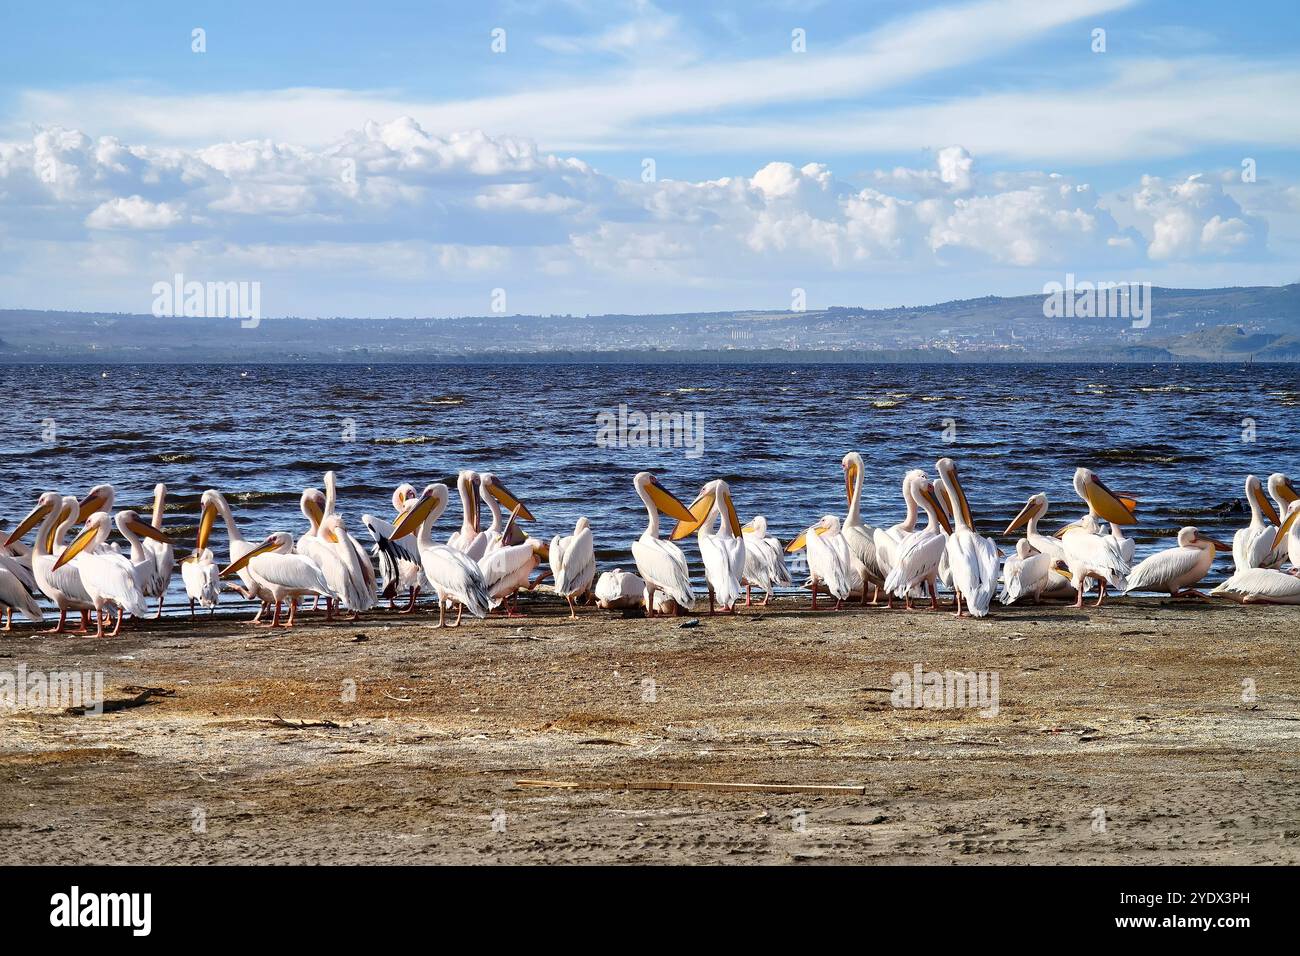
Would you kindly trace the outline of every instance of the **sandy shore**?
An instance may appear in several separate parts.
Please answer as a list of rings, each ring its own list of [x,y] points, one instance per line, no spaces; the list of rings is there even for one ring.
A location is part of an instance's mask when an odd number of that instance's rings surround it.
[[[1300,609],[1130,599],[1084,612],[1049,606],[997,610],[989,619],[957,621],[945,613],[864,610],[812,614],[803,598],[729,617],[644,621],[592,611],[572,623],[555,607],[437,632],[426,615],[377,614],[357,624],[307,625],[273,634],[232,619],[149,623],[112,640],[19,633],[0,637],[0,671],[102,670],[108,698],[148,702],[93,718],[52,710],[0,711],[0,829],[10,834],[14,863],[793,862],[1300,863]],[[892,707],[891,676],[925,670],[997,674],[997,712]],[[672,780],[851,785],[859,792],[832,794],[526,788],[515,782],[529,777],[577,781]]]

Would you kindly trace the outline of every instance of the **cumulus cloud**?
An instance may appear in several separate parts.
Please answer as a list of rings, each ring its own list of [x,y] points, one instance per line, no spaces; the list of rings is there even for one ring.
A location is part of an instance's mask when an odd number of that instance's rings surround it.
[[[1134,210],[1150,218],[1151,240],[1146,250],[1153,260],[1208,258],[1228,258],[1262,250],[1266,240],[1267,223],[1261,218],[1246,214],[1235,200],[1225,192],[1220,181],[1194,174],[1181,182],[1169,182],[1157,177],[1143,176],[1140,190],[1133,197]]]
[[[183,217],[179,209],[168,203],[154,203],[135,195],[124,198],[115,198],[100,204],[86,218],[86,226],[92,229],[108,230],[119,229],[155,230],[165,229],[182,221]]]

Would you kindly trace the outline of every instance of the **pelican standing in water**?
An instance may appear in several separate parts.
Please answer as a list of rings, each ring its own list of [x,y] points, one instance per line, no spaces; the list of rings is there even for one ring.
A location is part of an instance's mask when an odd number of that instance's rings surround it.
[[[759,606],[767,606],[776,586],[789,586],[793,583],[784,557],[785,553],[779,539],[767,535],[768,526],[766,516],[758,515],[742,528],[745,547],[745,565],[743,581],[746,587],[746,606],[752,605],[752,587],[757,586],[766,592]]]
[[[438,628],[445,626],[445,616],[449,601],[459,605],[454,626],[458,626],[465,607],[477,618],[484,618],[489,614],[491,600],[482,572],[477,563],[461,550],[450,544],[436,544],[432,538],[431,528],[446,509],[449,492],[443,483],[427,485],[421,496],[397,523],[394,529],[393,540],[397,541],[413,533],[417,534],[417,546],[425,575],[437,595],[439,612]]]
[[[1115,494],[1089,469],[1077,468],[1074,478],[1074,489],[1090,510],[1088,516],[1076,526],[1068,526],[1062,532],[1061,543],[1077,594],[1075,608],[1083,607],[1083,596],[1089,578],[1099,582],[1099,594],[1096,605],[1100,607],[1106,596],[1108,586],[1123,590],[1130,566],[1123,556],[1119,541],[1113,535],[1100,535],[1098,519],[1125,525],[1135,524],[1137,502],[1131,498]]]
[[[289,604],[289,616],[283,627],[290,628],[295,625],[298,602],[303,596],[318,595],[330,599],[338,599],[339,595],[331,589],[321,568],[307,556],[294,552],[294,540],[287,532],[275,532],[220,572],[223,578],[247,569],[260,590],[269,594],[274,611],[269,627],[281,626],[280,616],[282,604],[287,600]]]
[[[143,592],[147,598],[156,598],[158,602],[154,618],[161,617],[166,593],[175,565],[174,545],[166,537],[162,540],[146,534],[142,542],[143,551],[149,563],[144,570]],[[163,533],[165,503],[167,491],[166,485],[160,482],[155,485],[151,525],[159,533]]]
[[[967,611],[971,616],[982,617],[987,615],[997,581],[999,558],[998,548],[992,540],[976,532],[966,496],[960,482],[954,461],[945,457],[936,462],[936,471],[952,505],[952,529],[944,544],[953,581],[955,614],[962,617],[962,602],[964,597]]]
[[[860,510],[864,476],[864,464],[861,454],[851,451],[843,457],[841,465],[844,472],[848,509],[841,527],[841,533],[856,563],[858,573],[863,581],[861,599],[863,604],[867,603],[867,586],[874,588],[873,602],[877,604],[883,580],[877,560],[875,540],[878,530],[866,524],[861,517]]]
[[[817,598],[819,585],[825,585],[827,591],[836,599],[835,610],[841,609],[843,602],[861,582],[854,565],[854,559],[840,531],[840,521],[835,515],[827,515],[795,538],[787,548],[787,552],[794,553],[806,547],[812,597],[811,610],[817,610]]]
[[[644,604],[645,587],[644,582],[638,575],[617,568],[612,571],[603,572],[596,581],[594,592],[597,607],[609,610],[623,610],[633,608]]]
[[[1152,591],[1168,593],[1172,597],[1207,597],[1194,588],[1212,568],[1216,551],[1232,551],[1231,546],[1200,534],[1197,528],[1189,526],[1181,529],[1177,537],[1177,546],[1160,551],[1144,559],[1128,575],[1125,593],[1136,591]]]
[[[555,591],[566,599],[570,609],[570,618],[577,618],[575,600],[589,593],[595,578],[596,563],[593,538],[589,520],[583,516],[578,518],[572,535],[556,535],[551,540],[549,561],[554,580]]]
[[[884,583],[885,590],[892,595],[904,597],[906,609],[913,610],[912,590],[923,585],[928,589],[931,597],[931,610],[939,610],[937,587],[939,562],[945,551],[947,534],[952,530],[947,517],[935,494],[933,485],[922,471],[909,472],[908,493],[927,514],[927,526],[906,535],[898,545],[894,565]]]
[[[206,548],[216,517],[220,515],[226,527],[228,539],[229,566],[238,564],[237,573],[241,583],[236,589],[248,600],[258,600],[259,611],[249,623],[258,625],[272,600],[271,591],[256,580],[242,559],[260,545],[244,539],[238,528],[231,509],[224,495],[214,489],[208,489],[201,494],[201,514],[196,545],[196,550],[200,551]]]
[[[717,604],[733,615],[741,592],[741,580],[744,576],[746,547],[741,526],[726,482],[718,478],[706,484],[688,509],[695,517],[693,521],[679,523],[672,535],[672,540],[680,540],[694,531],[696,535],[704,566],[711,616]],[[716,531],[713,527],[715,515],[719,521]]]
[[[1247,527],[1239,530],[1234,534],[1232,550],[1237,571],[1267,566],[1270,562],[1275,536],[1274,528],[1281,523],[1278,513],[1263,492],[1259,479],[1253,475],[1247,475],[1244,486],[1244,493],[1251,512],[1251,520]]]
[[[64,538],[77,519],[79,503],[75,497],[63,497],[55,492],[46,492],[39,496],[36,506],[20,523],[4,542],[10,547],[32,528],[37,527],[32,553],[32,574],[38,589],[58,608],[59,616],[56,626],[45,633],[65,633],[66,617],[69,610],[81,612],[81,625],[77,633],[85,633],[88,629],[89,611],[94,608],[93,598],[81,583],[79,566],[74,565],[53,569]]]
[[[659,513],[683,522],[694,523],[695,517],[685,505],[665,489],[651,472],[640,472],[633,479],[634,489],[645,505],[648,515],[648,526],[639,539],[632,544],[632,552],[645,586],[646,617],[655,616],[654,594],[657,589],[668,594],[680,609],[688,610],[693,607],[695,599],[685,555],[677,544],[659,538]]]
[[[1219,596],[1245,604],[1300,604],[1300,577],[1273,569],[1249,568],[1238,572],[1210,592],[1211,596]]]
[[[136,576],[136,568],[127,557],[106,545],[112,522],[107,512],[97,511],[88,517],[81,533],[59,555],[51,569],[56,572],[80,555],[77,568],[80,580],[96,611],[98,637],[106,637],[105,621],[114,606],[118,609],[115,627],[107,636],[118,636],[124,614],[143,619],[148,610]]]

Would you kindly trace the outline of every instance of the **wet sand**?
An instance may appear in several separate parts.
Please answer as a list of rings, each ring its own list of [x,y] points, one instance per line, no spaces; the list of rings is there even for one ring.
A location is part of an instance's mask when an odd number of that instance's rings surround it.
[[[978,622],[941,613],[865,609],[813,614],[801,597],[733,617],[641,620],[590,610],[574,623],[555,604],[532,605],[525,616],[436,631],[430,617],[377,613],[354,625],[309,623],[272,633],[229,618],[148,622],[113,640],[18,633],[0,637],[0,669],[103,671],[107,698],[146,702],[99,716],[0,710],[0,823],[19,863],[871,863],[1300,863],[1300,609],[1132,599],[1080,612],[1058,606],[1002,608]],[[891,675],[922,669],[997,673],[998,711],[892,707]],[[592,783],[634,780],[848,785],[859,791],[833,794],[528,788],[516,781],[537,778]]]

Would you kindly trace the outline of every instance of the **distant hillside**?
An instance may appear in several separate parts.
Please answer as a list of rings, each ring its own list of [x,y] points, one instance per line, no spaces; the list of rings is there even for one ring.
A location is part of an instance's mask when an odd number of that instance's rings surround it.
[[[1300,361],[1300,285],[1199,290],[1152,289],[1150,324],[1138,329],[1122,318],[1047,318],[1042,295],[987,297],[920,306],[879,309],[839,306],[813,311],[745,311],[652,315],[497,315],[454,318],[273,318],[247,330],[230,318],[157,318],[151,315],[20,310],[0,311],[0,362],[151,362],[176,363],[333,362],[698,361],[757,362],[823,361],[1104,362],[1212,361]]]

